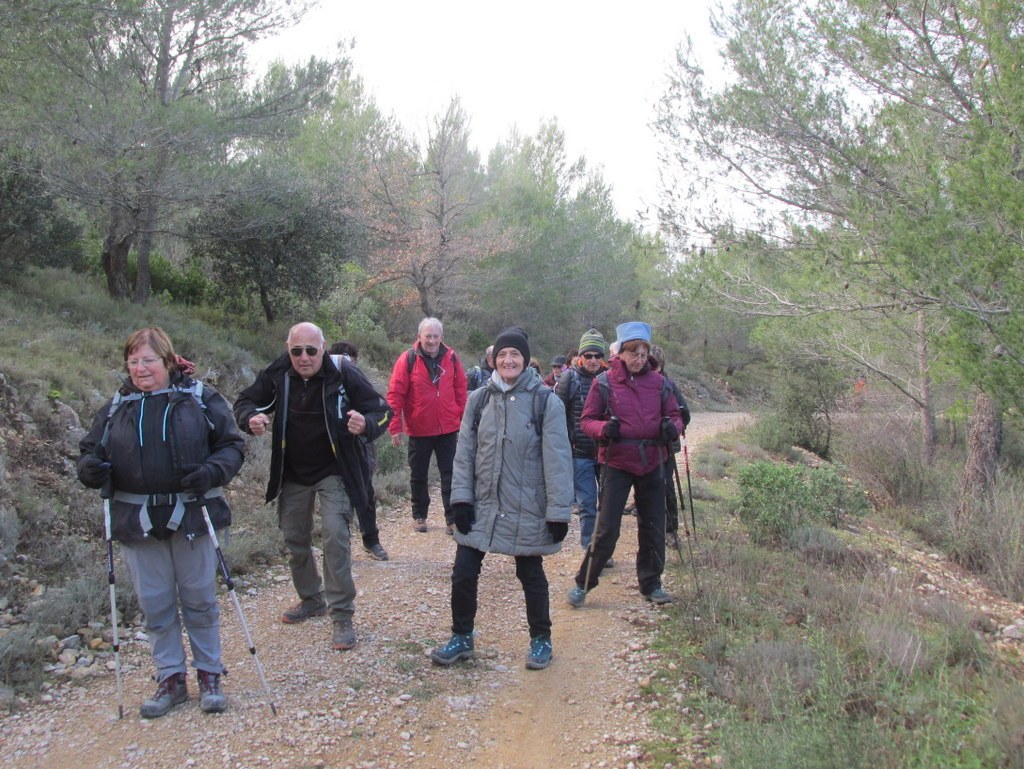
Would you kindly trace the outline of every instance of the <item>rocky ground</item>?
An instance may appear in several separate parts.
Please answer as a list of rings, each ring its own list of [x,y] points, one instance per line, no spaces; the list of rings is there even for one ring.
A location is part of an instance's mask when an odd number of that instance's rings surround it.
[[[448,584],[455,543],[445,533],[442,515],[432,512],[428,534],[413,534],[406,509],[381,516],[382,541],[392,556],[388,562],[375,562],[358,549],[354,565],[358,594],[356,624],[359,642],[351,652],[331,651],[329,618],[318,618],[297,626],[282,626],[276,617],[296,599],[283,564],[251,581],[239,582],[237,590],[277,710],[273,715],[228,594],[221,596],[229,710],[214,716],[200,712],[193,679],[190,700],[159,720],[139,719],[138,704],[154,690],[147,645],[139,627],[123,630],[122,656],[124,719],[118,719],[115,678],[110,657],[90,651],[87,638],[81,648],[67,648],[43,697],[0,717],[0,760],[5,766],[50,768],[305,767],[372,769],[474,766],[489,769],[633,767],[643,765],[642,743],[654,734],[649,719],[651,704],[640,691],[659,662],[649,643],[665,613],[640,599],[631,565],[636,547],[635,522],[625,519],[616,562],[582,609],[572,609],[564,602],[581,555],[575,521],[563,552],[544,560],[552,592],[554,661],[547,671],[527,671],[523,664],[528,641],[522,595],[511,558],[488,556],[482,574],[476,659],[444,670],[431,664],[427,654],[449,636]],[[891,555],[922,571],[922,589],[946,590],[945,583],[962,584],[949,566],[894,543]],[[697,413],[687,434],[692,456],[706,437],[737,424],[745,415]],[[963,596],[984,603],[999,628],[1021,621],[1020,607],[985,596]],[[670,565],[665,577],[668,590],[686,591],[685,574]],[[702,765],[709,759],[695,742],[691,750]]]
[[[282,626],[276,618],[295,598],[285,565],[236,587],[278,714],[273,715],[228,594],[221,596],[228,710],[219,715],[201,713],[193,685],[190,701],[159,720],[139,719],[137,706],[154,688],[147,644],[140,628],[122,629],[123,719],[118,719],[112,659],[83,647],[67,648],[41,701],[22,705],[0,720],[0,762],[15,767],[233,767],[416,767],[420,769],[470,764],[482,767],[628,767],[639,759],[642,741],[651,733],[640,691],[656,660],[647,647],[663,613],[641,600],[630,565],[635,555],[635,523],[627,518],[613,568],[582,610],[571,609],[564,600],[581,555],[575,521],[563,552],[545,560],[552,593],[554,661],[546,671],[527,671],[523,663],[529,640],[521,591],[511,558],[488,556],[482,574],[476,659],[445,670],[429,663],[428,652],[450,635],[449,578],[455,547],[438,513],[432,512],[428,534],[412,533],[407,510],[386,511],[379,524],[392,560],[376,563],[359,550],[353,565],[357,584],[357,647],[347,653],[330,650],[330,618],[317,618],[297,626]],[[742,414],[698,414],[688,434],[692,452],[703,437],[734,424]]]

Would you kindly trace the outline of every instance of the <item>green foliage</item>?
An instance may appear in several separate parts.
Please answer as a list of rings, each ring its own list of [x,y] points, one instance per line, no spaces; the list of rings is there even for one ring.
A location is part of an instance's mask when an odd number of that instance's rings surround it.
[[[6,271],[24,269],[27,265],[46,266],[69,266],[81,260],[81,228],[62,212],[54,195],[43,183],[37,162],[29,162],[0,148],[0,265]]]
[[[763,448],[774,451],[786,451],[792,445],[800,446],[826,459],[830,455],[833,433],[833,420],[840,396],[846,391],[846,383],[842,371],[825,358],[806,359],[795,356],[778,360],[773,368],[771,391],[767,413],[757,429],[759,442]]]
[[[845,481],[837,468],[828,465],[811,469],[800,466],[792,466],[759,460],[744,467],[739,472],[740,498],[738,508],[739,515],[747,526],[754,541],[765,544],[778,544],[789,541],[798,527],[814,522],[837,527],[844,515],[862,516],[868,511],[865,494],[859,483]]]

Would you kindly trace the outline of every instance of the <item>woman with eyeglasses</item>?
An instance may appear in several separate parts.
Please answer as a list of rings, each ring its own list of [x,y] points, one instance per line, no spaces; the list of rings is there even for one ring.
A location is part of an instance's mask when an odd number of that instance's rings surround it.
[[[154,719],[187,700],[186,659],[181,630],[183,624],[188,636],[204,712],[221,712],[227,705],[219,683],[223,671],[216,578],[217,558],[203,515],[204,504],[215,529],[224,529],[231,524],[231,513],[221,487],[237,474],[244,461],[244,440],[234,422],[230,406],[219,393],[185,373],[192,365],[177,356],[166,333],[158,327],[138,329],[127,338],[123,352],[127,378],[113,398],[96,413],[89,433],[81,440],[77,474],[82,483],[110,497],[110,537],[121,543],[121,555],[129,571],[144,618],[158,683],[156,693],[141,704],[140,716]]]
[[[597,511],[599,472],[596,442],[581,430],[580,424],[584,403],[597,376],[606,369],[605,355],[607,347],[604,337],[597,329],[591,328],[584,333],[580,340],[579,351],[572,366],[562,373],[555,385],[555,392],[561,399],[565,407],[568,432],[572,449],[575,499],[579,505],[580,543],[584,550],[588,547],[593,533]]]
[[[666,515],[664,465],[668,457],[668,446],[681,435],[682,425],[678,403],[662,375],[652,369],[648,359],[651,347],[651,326],[642,322],[627,322],[616,327],[619,355],[610,362],[608,371],[598,377],[586,400],[580,422],[583,432],[599,443],[599,462],[602,467],[600,509],[593,537],[575,578],[576,586],[569,592],[568,601],[575,608],[583,605],[588,591],[597,586],[601,571],[614,551],[620,532],[622,516],[630,490],[634,493],[638,533],[636,568],[640,591],[645,600],[658,604],[670,603],[673,598],[663,589],[661,581],[665,558],[665,519]]]

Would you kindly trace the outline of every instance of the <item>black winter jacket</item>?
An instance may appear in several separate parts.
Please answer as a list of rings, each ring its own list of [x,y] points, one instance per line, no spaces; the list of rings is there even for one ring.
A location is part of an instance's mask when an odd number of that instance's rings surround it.
[[[80,442],[79,470],[87,456],[97,456],[110,462],[113,496],[110,503],[113,540],[129,542],[142,540],[149,536],[140,517],[142,504],[118,499],[119,492],[135,495],[170,495],[181,491],[180,481],[188,465],[203,464],[210,468],[218,486],[226,483],[237,474],[244,461],[244,439],[234,424],[230,407],[222,396],[212,388],[204,385],[202,395],[205,411],[189,391],[196,384],[193,379],[176,372],[170,377],[171,392],[143,394],[133,385],[127,380],[119,390],[120,396],[130,398],[120,403],[110,418],[110,432],[105,448],[101,443],[113,399],[95,414],[90,430]],[[180,527],[190,539],[205,534],[206,530],[199,502],[185,503],[185,514]],[[207,509],[216,530],[231,525],[230,509],[223,495],[206,498]],[[170,516],[173,503],[160,505],[151,500],[153,507],[146,511],[160,534],[164,523]]]
[[[556,385],[555,392],[563,401],[567,420],[567,428],[574,457],[592,459],[597,459],[597,444],[580,429],[580,419],[585,401],[590,389],[596,378],[604,369],[592,374],[584,368],[574,366],[563,372]]]
[[[385,431],[392,414],[386,402],[358,367],[342,359],[340,368],[325,354],[322,365],[324,402],[323,407],[333,451],[344,485],[356,513],[367,509],[368,502],[365,480],[369,471],[363,442],[373,440]],[[267,502],[277,498],[283,481],[285,441],[289,395],[294,373],[289,355],[285,353],[260,372],[253,383],[240,393],[234,404],[234,420],[243,431],[251,432],[248,424],[251,417],[259,413],[273,413],[271,466],[266,493]],[[347,427],[347,413],[350,409],[365,415],[366,431],[358,436],[351,434]],[[302,447],[291,447],[293,451]]]

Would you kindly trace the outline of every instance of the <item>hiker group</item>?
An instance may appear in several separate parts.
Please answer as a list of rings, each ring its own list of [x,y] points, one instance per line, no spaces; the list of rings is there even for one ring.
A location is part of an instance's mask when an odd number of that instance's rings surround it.
[[[238,472],[244,460],[244,432],[271,439],[266,501],[274,501],[298,601],[279,616],[288,625],[330,613],[333,649],[346,650],[356,645],[352,533],[357,523],[363,548],[372,559],[389,560],[376,523],[374,441],[387,431],[394,447],[407,443],[413,535],[428,533],[430,457],[440,474],[444,530],[457,544],[451,576],[451,639],[431,652],[432,662],[446,666],[473,656],[478,587],[483,560],[488,552],[512,556],[525,599],[530,638],[525,667],[543,670],[553,659],[548,583],[542,558],[560,550],[576,510],[584,554],[566,600],[580,608],[611,562],[631,493],[639,532],[636,570],[641,596],[656,605],[672,602],[662,585],[667,537],[676,537],[679,504],[672,489],[673,453],[691,416],[679,388],[663,374],[665,362],[646,322],[620,323],[611,346],[596,328],[585,331],[576,350],[553,358],[548,376],[539,371],[526,331],[516,325],[502,331],[477,365],[465,370],[456,352],[444,343],[442,322],[426,317],[419,326],[415,343],[394,361],[386,394],[379,392],[357,364],[358,348],[344,341],[329,347],[319,326],[302,322],[290,328],[284,353],[256,375],[230,406],[216,390],[193,378],[194,366],[176,354],[168,336],[156,326],[135,331],[123,345],[126,378],[113,399],[97,412],[79,450],[78,479],[103,495],[119,698],[120,680],[111,542],[118,541],[144,616],[157,682],[157,692],[141,704],[140,716],[154,719],[188,699],[182,625],[189,639],[204,712],[219,712],[225,709],[216,580],[218,566],[228,586],[252,653],[256,655],[219,546],[218,531],[226,538],[232,515],[222,489]],[[313,549],[314,510],[320,511],[323,559],[321,576]]]

